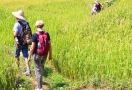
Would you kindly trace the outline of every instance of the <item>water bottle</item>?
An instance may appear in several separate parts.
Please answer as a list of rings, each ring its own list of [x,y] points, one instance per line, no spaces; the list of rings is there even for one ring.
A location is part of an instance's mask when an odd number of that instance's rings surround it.
[[[42,47],[41,46],[40,42],[38,42],[38,48]]]
[[[16,44],[19,44],[17,37],[15,37]]]

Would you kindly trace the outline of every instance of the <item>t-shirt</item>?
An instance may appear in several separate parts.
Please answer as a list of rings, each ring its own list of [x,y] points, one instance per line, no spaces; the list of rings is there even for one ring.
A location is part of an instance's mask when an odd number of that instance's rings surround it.
[[[34,33],[32,36],[32,42],[35,42],[36,44],[33,54],[36,54],[36,50],[38,42],[37,37],[38,39],[38,34]],[[49,41],[50,40],[50,36],[48,32],[47,33]],[[44,31],[39,31],[40,33],[44,33]]]

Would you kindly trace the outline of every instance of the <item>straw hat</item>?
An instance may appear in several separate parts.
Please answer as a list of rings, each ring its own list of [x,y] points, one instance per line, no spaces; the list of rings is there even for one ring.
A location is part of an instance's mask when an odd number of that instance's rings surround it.
[[[20,10],[16,12],[12,12],[13,15],[18,18],[22,20],[26,20],[25,15],[24,17],[24,12],[21,10]]]

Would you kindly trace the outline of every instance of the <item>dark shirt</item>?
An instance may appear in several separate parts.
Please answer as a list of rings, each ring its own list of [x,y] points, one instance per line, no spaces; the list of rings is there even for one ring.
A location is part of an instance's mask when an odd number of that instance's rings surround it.
[[[35,49],[33,53],[34,54],[36,54],[36,50],[38,42],[37,38],[38,40],[38,34],[36,33],[35,32],[32,36],[32,42],[35,42],[36,44]],[[47,33],[49,41],[50,40],[50,36],[48,32]],[[45,32],[43,31],[38,31],[43,34]]]
[[[96,11],[100,11],[101,9],[101,4],[99,3],[95,5],[96,9]]]

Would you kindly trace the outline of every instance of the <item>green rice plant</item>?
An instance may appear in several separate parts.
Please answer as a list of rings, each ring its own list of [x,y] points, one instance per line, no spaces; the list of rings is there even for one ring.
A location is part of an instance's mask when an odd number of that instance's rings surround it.
[[[0,59],[1,66],[0,64],[0,88],[3,90],[12,90],[12,89],[14,90],[18,87],[16,87],[18,76],[17,72],[18,72],[16,68],[13,63],[14,61],[14,57],[13,59],[9,53],[10,53],[4,46],[2,49],[1,47],[0,55],[1,53],[0,57],[1,61]]]
[[[3,17],[0,22],[1,27],[0,31],[0,38],[2,38],[1,43],[1,49],[5,45],[13,49],[14,40],[13,39],[13,30],[12,30],[15,20],[15,19],[11,14],[12,11],[16,11],[20,9],[24,10],[26,16],[31,26],[33,33],[36,32],[35,25],[34,25],[37,19],[42,19],[45,23],[44,29],[50,33],[53,50],[53,58],[52,63],[55,67],[58,72],[76,82],[88,82],[89,85],[99,85],[104,87],[108,85],[114,88],[120,89],[129,85],[128,90],[132,86],[131,81],[131,52],[131,35],[132,37],[131,28],[131,15],[132,11],[130,9],[132,8],[131,4],[131,0],[113,0],[114,4],[110,7],[105,9],[99,13],[92,17],[90,17],[91,9],[88,5],[93,5],[93,0],[82,0],[84,1],[78,0],[47,0],[33,1],[29,0],[23,1],[9,0],[11,1],[3,1],[0,4],[0,17]],[[6,80],[5,73],[1,72],[3,75],[2,83],[7,84]],[[2,51],[0,59],[4,59],[7,60],[11,58],[5,58],[8,54],[3,55]],[[103,0],[100,2],[104,2]]]

